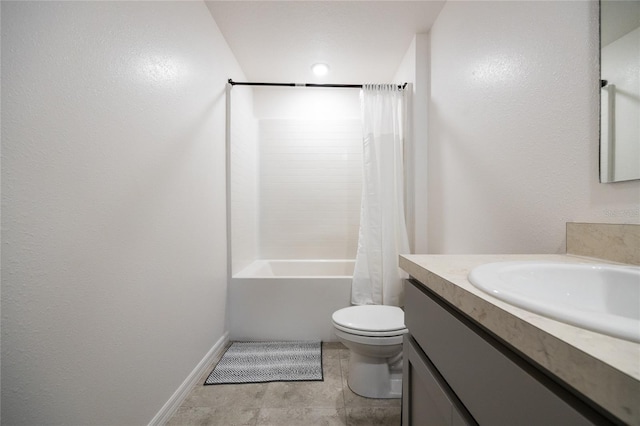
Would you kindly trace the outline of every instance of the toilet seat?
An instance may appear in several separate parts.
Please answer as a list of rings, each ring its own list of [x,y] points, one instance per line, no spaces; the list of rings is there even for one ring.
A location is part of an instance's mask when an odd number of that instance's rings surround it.
[[[385,336],[371,336],[359,334],[356,334],[340,330],[336,327],[334,330],[335,335],[339,338],[347,341],[357,343],[363,345],[383,346],[398,345],[402,345],[403,338],[403,334],[408,333],[407,329],[400,331],[400,334]]]
[[[341,309],[333,313],[332,318],[333,325],[339,330],[351,334],[360,336],[381,337],[385,337],[398,336],[407,333],[407,329],[404,323],[404,312],[399,307],[382,305],[364,305],[360,306],[353,306]]]

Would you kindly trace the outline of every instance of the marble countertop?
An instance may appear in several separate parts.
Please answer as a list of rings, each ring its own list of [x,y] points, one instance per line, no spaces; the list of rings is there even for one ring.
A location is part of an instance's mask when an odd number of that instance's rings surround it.
[[[640,425],[640,344],[608,336],[559,322],[530,312],[497,299],[474,287],[467,279],[469,271],[477,266],[490,262],[529,260],[575,263],[613,263],[597,259],[567,255],[403,255],[400,259],[400,266],[418,281],[538,364],[627,424]]]

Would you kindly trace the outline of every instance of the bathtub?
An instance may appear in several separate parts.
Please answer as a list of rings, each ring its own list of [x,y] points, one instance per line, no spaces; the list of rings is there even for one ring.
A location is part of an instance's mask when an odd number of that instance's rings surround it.
[[[238,273],[232,276],[229,291],[228,317],[229,321],[229,332],[231,340],[311,340],[336,341],[330,316],[334,311],[350,305],[351,283],[355,260],[257,260]]]

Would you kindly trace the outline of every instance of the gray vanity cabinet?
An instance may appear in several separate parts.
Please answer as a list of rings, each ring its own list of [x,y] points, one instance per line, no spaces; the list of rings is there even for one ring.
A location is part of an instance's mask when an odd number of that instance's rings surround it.
[[[587,403],[560,385],[489,333],[418,282],[407,280],[405,284],[405,322],[409,332],[404,339],[403,404],[403,426],[463,425],[574,425],[613,424]]]
[[[403,368],[403,425],[445,425],[464,426],[477,424],[468,413],[429,360],[425,357],[413,338],[405,336],[403,344],[404,363]]]

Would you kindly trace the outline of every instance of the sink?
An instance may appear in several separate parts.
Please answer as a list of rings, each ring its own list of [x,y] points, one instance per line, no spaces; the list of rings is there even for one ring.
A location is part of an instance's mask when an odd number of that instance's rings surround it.
[[[535,313],[566,323],[615,337],[640,343],[640,267],[596,264],[579,264],[531,261],[489,263],[474,268],[469,275],[469,280],[475,287],[503,301]]]

